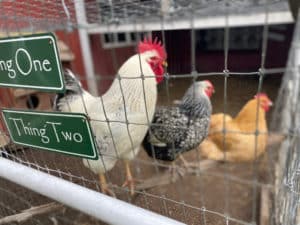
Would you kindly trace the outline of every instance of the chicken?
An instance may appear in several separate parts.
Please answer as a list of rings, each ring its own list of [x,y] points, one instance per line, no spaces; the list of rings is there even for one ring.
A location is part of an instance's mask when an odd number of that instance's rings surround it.
[[[251,100],[247,102],[235,118],[233,118],[229,115],[221,113],[211,115],[211,122],[208,138],[202,142],[200,146],[201,155],[209,159],[234,162],[252,161],[264,153],[266,148],[268,135],[267,137],[268,127],[267,129],[266,114],[272,105],[272,102],[265,93],[259,93]],[[223,131],[224,123],[226,130],[225,136]],[[226,152],[226,157],[224,153],[224,152]],[[256,134],[257,131],[257,138]]]
[[[143,146],[149,156],[158,159],[166,161],[172,161],[176,159],[179,154],[190,150],[198,146],[205,137],[207,136],[212,108],[210,98],[214,91],[214,87],[210,81],[206,80],[197,82],[190,86],[184,95],[182,99],[177,105],[170,107],[158,107],[155,113],[154,118],[147,134],[143,142]]]
[[[118,158],[125,161],[126,180],[123,186],[128,186],[132,195],[134,192],[134,181],[131,172],[129,162],[137,155],[141,143],[148,129],[148,125],[151,121],[153,117],[155,109],[157,97],[157,89],[156,85],[163,80],[164,69],[166,57],[166,53],[161,43],[155,39],[154,41],[146,39],[138,44],[138,54],[131,57],[123,64],[119,70],[117,75],[108,91],[102,97],[94,97],[82,88],[80,84],[70,70],[65,73],[66,85],[66,93],[57,97],[56,104],[56,108],[61,111],[68,112],[76,112],[85,113],[90,119],[91,127],[94,134],[100,157],[99,160],[83,160],[84,165],[94,172],[95,174],[99,174],[101,189],[103,193],[114,194],[109,189],[104,174],[113,168]]]

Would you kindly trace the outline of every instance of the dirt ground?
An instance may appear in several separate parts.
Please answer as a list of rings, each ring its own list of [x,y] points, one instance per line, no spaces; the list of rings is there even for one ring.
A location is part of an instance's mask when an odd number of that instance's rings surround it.
[[[269,149],[267,154],[260,158],[257,163],[219,163],[204,171],[196,173],[186,173],[174,182],[141,191],[132,197],[123,189],[114,189],[118,198],[142,207],[178,220],[190,225],[221,225],[226,224],[226,215],[228,216],[230,225],[250,222],[258,219],[260,185],[272,183],[272,165],[273,149]],[[96,181],[97,177],[82,165],[81,159],[35,150],[24,150],[25,154],[18,152],[16,156],[54,170],[48,172],[92,189],[99,190]],[[239,76],[228,78],[228,100],[227,105],[228,113],[234,116],[245,102],[255,95],[258,85],[258,79]],[[8,209],[4,209],[3,205],[8,205],[18,211],[23,209],[11,193],[15,194],[24,198],[33,205],[43,204],[52,201],[3,180],[0,180],[0,217],[13,213]],[[82,225],[103,224],[90,217],[69,208],[34,218],[38,221],[30,220],[22,224],[57,224],[61,225],[76,224]],[[147,180],[165,173],[171,164],[158,162],[163,166],[154,166],[153,160],[148,157],[142,149],[132,166],[136,179]],[[163,86],[159,88],[159,104],[165,104],[181,97],[183,93],[190,84],[190,80],[170,80],[170,97],[169,101]],[[210,79],[216,88],[216,92],[212,99],[214,113],[223,111],[223,81],[223,77],[210,76],[202,79]],[[279,88],[281,79],[281,75],[275,75],[264,78],[263,91],[267,93],[274,102]],[[124,169],[122,163],[118,162],[116,167],[108,173],[109,181],[120,187],[124,179]],[[183,156],[190,162],[198,162],[198,153],[194,149]],[[256,189],[252,183],[255,178],[259,184]],[[270,121],[272,110],[268,115],[268,121]],[[177,159],[176,164],[182,166],[181,162]],[[63,170],[67,173],[59,173]],[[69,176],[68,174],[74,175],[74,177]],[[8,194],[5,190],[9,190]]]

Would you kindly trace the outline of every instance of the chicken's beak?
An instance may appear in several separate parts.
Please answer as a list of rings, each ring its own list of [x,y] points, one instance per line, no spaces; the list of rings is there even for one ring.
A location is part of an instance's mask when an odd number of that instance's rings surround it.
[[[273,106],[273,102],[271,101],[270,100],[268,105],[271,106],[269,107]]]
[[[168,64],[165,60],[162,62],[162,66],[166,68],[167,66],[168,68]]]

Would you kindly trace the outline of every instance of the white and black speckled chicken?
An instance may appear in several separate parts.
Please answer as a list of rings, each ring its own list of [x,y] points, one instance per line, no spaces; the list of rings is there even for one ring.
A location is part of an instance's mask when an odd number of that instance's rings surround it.
[[[169,161],[175,160],[179,154],[190,150],[198,146],[204,139],[207,136],[208,132],[212,108],[210,98],[214,91],[214,87],[210,81],[206,80],[197,82],[191,85],[184,95],[182,99],[178,105],[170,107],[159,107],[157,108],[150,128],[143,142],[143,146],[149,156],[160,160]]]

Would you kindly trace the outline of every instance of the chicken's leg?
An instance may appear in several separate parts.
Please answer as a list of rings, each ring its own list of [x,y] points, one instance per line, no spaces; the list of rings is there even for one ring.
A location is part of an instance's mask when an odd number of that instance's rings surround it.
[[[183,177],[184,173],[181,169],[181,168],[177,166],[175,162],[172,162],[171,165],[170,169],[169,167],[169,171],[171,174],[171,181],[174,182],[178,179],[178,175],[182,177]]]
[[[127,186],[129,188],[131,195],[134,195],[135,184],[135,180],[133,178],[130,167],[130,162],[128,160],[124,160],[125,167],[126,171],[126,179],[123,185],[122,186],[122,187],[126,187]]]
[[[109,188],[104,174],[102,172],[101,174],[100,172],[99,177],[101,192],[108,195],[109,195],[113,197],[116,197],[115,193]]]
[[[197,168],[199,168],[199,163],[193,162],[189,162],[184,158],[182,154],[181,155],[180,153],[179,158],[182,162],[183,164],[183,166],[187,172],[190,168],[192,169]]]
[[[188,169],[190,165],[190,163],[186,161],[186,160],[181,153],[179,156],[179,158],[182,162],[186,170],[187,169]]]
[[[184,176],[185,172],[185,170],[179,166],[175,164],[177,163],[173,162],[172,161],[170,168],[169,166],[169,171],[171,174],[171,181],[174,182],[178,179],[178,175],[182,177]]]

